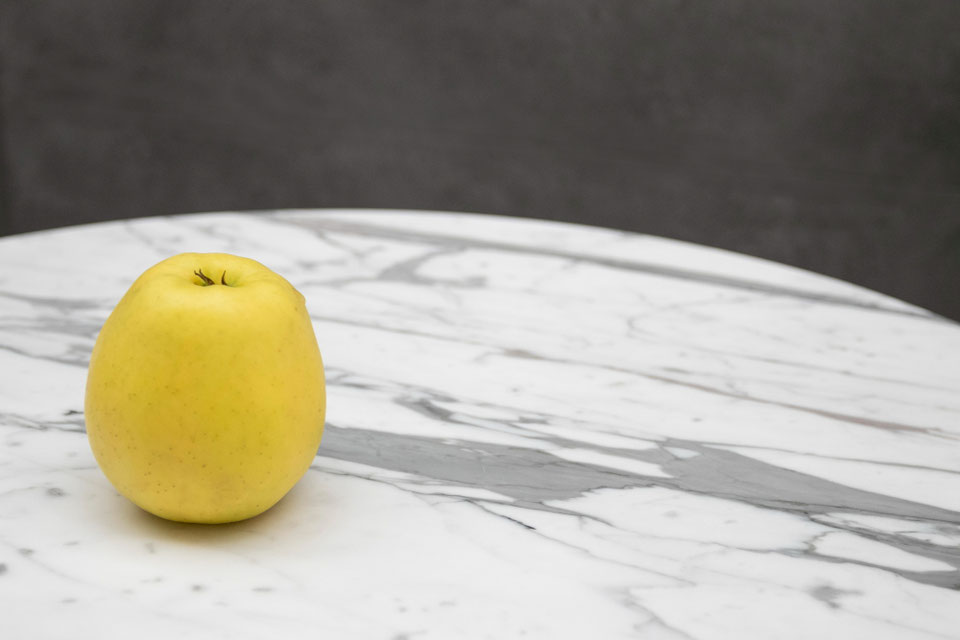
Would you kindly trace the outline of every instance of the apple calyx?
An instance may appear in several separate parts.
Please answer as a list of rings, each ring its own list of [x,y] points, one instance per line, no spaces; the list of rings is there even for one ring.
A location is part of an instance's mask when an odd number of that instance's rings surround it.
[[[202,286],[206,286],[215,285],[216,282],[203,273],[202,268],[194,271],[194,275],[198,276],[203,282]],[[224,270],[222,274],[220,284],[228,286],[225,281],[225,277],[226,271]]]

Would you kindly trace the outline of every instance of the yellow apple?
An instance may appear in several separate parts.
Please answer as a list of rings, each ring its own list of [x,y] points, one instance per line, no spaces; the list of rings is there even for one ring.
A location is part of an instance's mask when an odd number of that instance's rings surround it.
[[[133,284],[105,322],[92,352],[86,390],[85,415],[90,446],[103,472],[119,492],[145,510],[168,520],[220,524],[258,515],[278,502],[306,472],[315,456],[322,435],[325,411],[325,383],[322,359],[303,297],[288,281],[256,261],[232,255],[187,253],[169,258],[147,270]]]

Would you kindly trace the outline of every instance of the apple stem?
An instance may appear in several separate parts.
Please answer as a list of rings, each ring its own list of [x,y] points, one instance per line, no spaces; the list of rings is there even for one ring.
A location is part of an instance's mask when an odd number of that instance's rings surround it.
[[[206,286],[212,285],[216,283],[204,274],[203,275],[202,268],[198,270],[193,273],[198,276],[203,282],[205,287]]]
[[[221,277],[221,283],[222,285],[226,285],[227,284],[225,281],[225,270],[224,270]]]

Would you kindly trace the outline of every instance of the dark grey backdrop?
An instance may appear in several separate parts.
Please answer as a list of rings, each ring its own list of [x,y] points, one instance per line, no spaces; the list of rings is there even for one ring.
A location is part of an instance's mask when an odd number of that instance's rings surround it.
[[[0,5],[0,234],[95,220],[205,210],[327,206],[361,206],[466,210],[578,221],[680,238],[766,257],[848,279],[960,319],[960,3],[953,0],[778,0],[691,2],[665,0],[283,1],[4,0]]]

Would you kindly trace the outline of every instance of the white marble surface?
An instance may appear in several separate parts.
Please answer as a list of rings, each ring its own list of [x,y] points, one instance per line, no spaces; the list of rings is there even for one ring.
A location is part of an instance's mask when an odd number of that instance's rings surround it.
[[[608,230],[486,216],[366,211],[292,211],[269,214],[210,214],[109,223],[0,239],[0,638],[363,638],[390,640],[466,638],[958,638],[960,626],[960,326],[895,300],[828,278],[712,249]],[[284,275],[306,295],[330,376],[327,430],[313,469],[279,505],[259,518],[225,527],[168,523],[143,513],[116,493],[92,459],[83,430],[83,389],[89,352],[101,323],[135,277],[153,263],[181,251],[225,251],[256,258]]]

